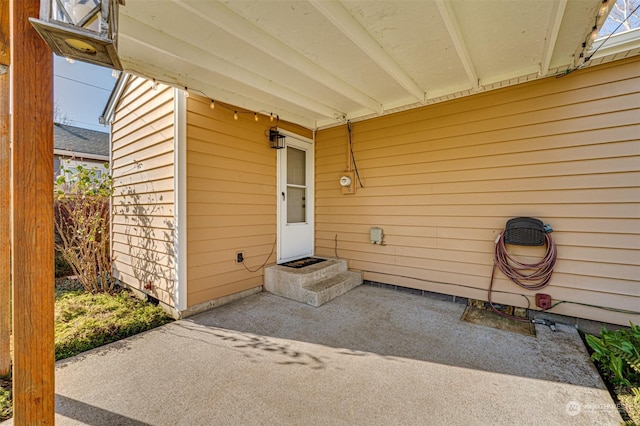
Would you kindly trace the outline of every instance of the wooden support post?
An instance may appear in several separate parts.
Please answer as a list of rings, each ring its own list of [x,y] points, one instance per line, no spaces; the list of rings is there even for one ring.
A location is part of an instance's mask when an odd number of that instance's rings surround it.
[[[11,286],[10,263],[10,126],[9,104],[10,86],[8,69],[10,64],[10,46],[9,35],[10,31],[9,12],[9,0],[0,0],[0,376],[9,376],[11,367],[10,341],[11,331]]]
[[[11,0],[11,54],[12,116],[11,120],[12,140],[12,238],[13,318],[14,352],[13,377],[14,425],[36,424],[41,425],[54,424],[54,317],[53,164],[53,93],[52,52],[30,24],[27,18],[39,16],[39,0]]]

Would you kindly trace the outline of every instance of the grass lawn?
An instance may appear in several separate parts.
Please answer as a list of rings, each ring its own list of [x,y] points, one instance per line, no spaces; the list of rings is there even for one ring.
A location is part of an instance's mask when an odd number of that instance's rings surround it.
[[[11,382],[8,380],[0,379],[0,421],[8,419],[11,415]]]
[[[627,421],[627,425],[640,425],[640,397],[633,394],[631,388],[627,388],[625,389],[619,389],[616,393],[621,405],[624,407],[626,412],[629,417]],[[640,387],[635,388],[640,390]]]
[[[121,291],[113,295],[99,294],[90,294],[78,289],[76,285],[68,281],[62,280],[56,287],[55,314],[55,358],[59,360],[139,333],[159,326],[173,320],[160,308],[132,296],[128,291]],[[6,378],[0,378],[0,421],[5,420],[11,416],[11,382]]]
[[[55,348],[56,360],[64,359],[77,354],[139,333],[159,326],[171,320],[161,308],[152,305],[132,296],[128,291],[122,291],[114,295],[86,293],[82,291],[74,291],[63,294],[56,299],[55,314]]]

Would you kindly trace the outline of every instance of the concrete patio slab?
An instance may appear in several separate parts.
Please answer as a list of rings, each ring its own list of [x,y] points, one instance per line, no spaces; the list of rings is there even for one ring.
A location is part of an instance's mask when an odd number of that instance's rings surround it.
[[[465,425],[474,424],[509,425],[618,425],[622,419],[589,358],[574,327],[559,325],[556,334],[547,327],[538,325],[536,338],[459,321],[465,306],[381,288],[364,285],[318,308],[269,294],[261,293],[58,363],[56,374],[56,425],[250,425],[271,424],[322,425]]]

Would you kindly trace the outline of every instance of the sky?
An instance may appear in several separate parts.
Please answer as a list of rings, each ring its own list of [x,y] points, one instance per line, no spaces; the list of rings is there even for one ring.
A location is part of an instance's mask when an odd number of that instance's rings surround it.
[[[603,37],[615,32],[616,34],[640,27],[640,0],[618,0],[612,8],[605,22],[599,32],[599,37]]]
[[[99,124],[99,117],[102,113],[116,81],[112,74],[111,69],[77,61],[70,63],[64,58],[54,55],[54,101],[59,108],[59,117],[66,117],[65,123],[74,126],[108,133],[109,127]]]

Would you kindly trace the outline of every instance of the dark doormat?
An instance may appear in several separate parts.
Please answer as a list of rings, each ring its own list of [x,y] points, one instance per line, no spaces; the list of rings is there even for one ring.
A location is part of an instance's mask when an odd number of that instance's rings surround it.
[[[526,335],[536,336],[534,324],[530,322],[518,321],[503,317],[490,310],[479,308],[472,306],[467,306],[461,318],[461,320],[475,324]]]
[[[297,269],[323,262],[327,259],[316,258],[314,257],[308,257],[306,258],[300,259],[293,261],[287,262],[280,265],[284,266]]]

